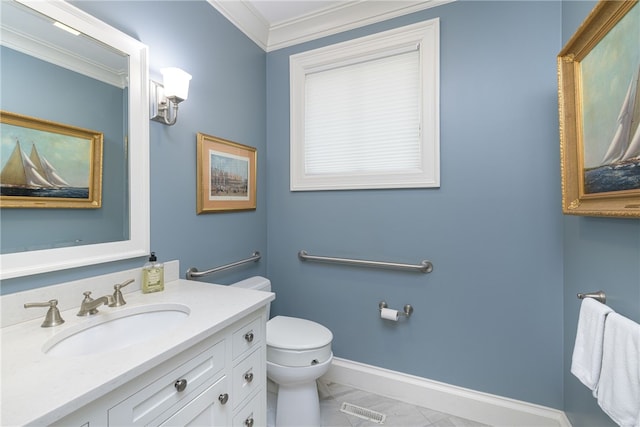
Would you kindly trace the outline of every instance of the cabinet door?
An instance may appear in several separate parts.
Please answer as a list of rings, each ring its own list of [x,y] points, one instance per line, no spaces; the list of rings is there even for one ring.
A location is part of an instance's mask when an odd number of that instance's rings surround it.
[[[263,342],[264,330],[262,323],[262,316],[254,319],[250,322],[244,325],[233,333],[232,338],[232,356],[234,360],[240,356],[251,351],[256,348]]]
[[[214,384],[218,377],[222,377],[222,372],[225,366],[225,342],[221,341],[192,359],[146,386],[140,385],[140,390],[108,410],[109,424],[113,426],[147,426],[151,420],[157,419],[166,413],[171,413],[193,399],[202,390],[210,384]],[[178,382],[184,382],[181,387]]]
[[[257,427],[266,426],[266,398],[265,393],[259,393],[250,400],[242,409],[238,410],[234,417],[231,425],[234,427]]]
[[[256,351],[240,362],[233,368],[232,375],[232,386],[234,401],[234,406],[238,406],[248,397],[257,390],[263,388],[266,380],[266,368],[261,361],[261,351]]]
[[[151,425],[168,426],[200,426],[204,427],[215,426],[228,426],[230,418],[231,410],[230,405],[226,403],[228,398],[223,397],[228,392],[227,387],[227,379],[225,376],[172,415],[167,419],[158,424],[152,421]]]

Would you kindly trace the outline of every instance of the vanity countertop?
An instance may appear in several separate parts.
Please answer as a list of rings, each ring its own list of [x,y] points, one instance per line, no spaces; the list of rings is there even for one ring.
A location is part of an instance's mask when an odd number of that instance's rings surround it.
[[[47,425],[102,396],[186,349],[221,330],[250,313],[270,303],[275,297],[273,293],[256,291],[220,285],[183,280],[175,280],[166,284],[163,292],[143,294],[139,291],[125,294],[126,305],[114,308],[103,306],[99,308],[100,312],[90,318],[76,316],[78,307],[61,312],[65,322],[58,327],[41,328],[43,317],[2,328],[1,333],[1,413],[0,426],[31,425]],[[48,355],[43,352],[43,346],[52,336],[96,318],[137,306],[168,303],[181,304],[189,307],[190,315],[175,328],[169,328],[167,332],[145,341],[119,350],[71,357],[61,357]]]

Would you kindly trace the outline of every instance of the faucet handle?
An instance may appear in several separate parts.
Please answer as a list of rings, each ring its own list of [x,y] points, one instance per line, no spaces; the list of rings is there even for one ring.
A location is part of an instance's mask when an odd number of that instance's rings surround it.
[[[122,283],[114,285],[114,290],[113,299],[114,301],[108,306],[112,307],[118,307],[126,304],[126,302],[123,297],[121,290],[124,287],[135,281],[135,279],[130,279]]]
[[[51,327],[60,325],[64,323],[64,321],[60,314],[58,307],[57,309],[58,300],[54,299],[47,302],[25,303],[24,306],[25,309],[35,307],[50,307],[45,316],[45,319],[40,327]]]

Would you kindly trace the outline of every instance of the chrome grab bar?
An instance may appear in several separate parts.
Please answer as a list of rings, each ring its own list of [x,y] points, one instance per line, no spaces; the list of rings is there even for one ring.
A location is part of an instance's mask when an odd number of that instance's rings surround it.
[[[417,265],[389,262],[364,260],[332,257],[309,255],[306,251],[302,250],[298,252],[298,257],[303,261],[309,260],[313,261],[344,264],[357,266],[381,268],[388,269],[407,270],[425,273],[429,273],[433,271],[433,266],[431,262],[427,260],[423,260],[419,265]]]
[[[250,258],[231,263],[204,271],[200,272],[194,267],[189,268],[186,273],[186,280],[193,280],[194,278],[198,278],[221,271],[229,269],[248,263],[252,262],[256,262],[261,259],[261,255],[259,251],[255,251]]]
[[[606,295],[604,291],[600,290],[601,291],[597,291],[588,293],[578,293],[577,296],[578,299],[591,298],[592,298],[598,301],[603,304],[606,304]]]

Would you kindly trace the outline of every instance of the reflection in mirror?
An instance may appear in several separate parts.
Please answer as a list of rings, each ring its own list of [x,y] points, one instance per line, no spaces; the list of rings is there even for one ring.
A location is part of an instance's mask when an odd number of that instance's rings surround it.
[[[102,205],[99,209],[1,208],[1,278],[8,278],[146,255],[149,249],[148,178],[148,131],[146,46],[64,2],[3,1],[1,5],[1,90],[0,108],[5,111],[101,132],[104,138],[102,189]],[[11,137],[4,127],[1,137],[0,163],[3,168],[16,144],[15,136]],[[29,152],[29,141],[21,142],[22,151]],[[54,26],[57,21],[74,34]],[[134,164],[136,173],[130,174]]]
[[[100,157],[106,171],[101,185],[105,190],[101,210],[83,209],[5,209],[2,213],[0,245],[2,254],[69,246],[102,243],[129,239],[126,136],[128,56],[123,53],[66,26],[61,29],[58,22],[18,3],[8,1],[3,7],[1,21],[2,35],[1,44],[3,94],[1,110],[83,128],[96,129],[93,133],[102,134],[104,148]],[[64,182],[71,181],[77,156],[63,156],[38,140],[28,140],[20,127],[3,124],[1,129],[0,160],[4,187],[5,172],[11,166],[9,159],[18,145],[26,158],[34,149],[56,169],[56,173]]]

